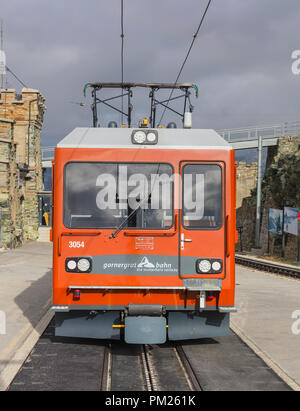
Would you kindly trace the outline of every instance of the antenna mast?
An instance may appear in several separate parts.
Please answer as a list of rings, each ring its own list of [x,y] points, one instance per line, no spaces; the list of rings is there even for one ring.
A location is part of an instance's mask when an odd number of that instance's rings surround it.
[[[0,51],[1,56],[0,57],[4,60],[2,61],[0,59],[0,64],[2,63],[3,65],[3,67],[0,66],[1,72],[1,89],[4,89],[4,77],[6,68],[5,65],[5,56],[3,46],[3,21],[1,17],[0,22],[1,22],[0,33]]]

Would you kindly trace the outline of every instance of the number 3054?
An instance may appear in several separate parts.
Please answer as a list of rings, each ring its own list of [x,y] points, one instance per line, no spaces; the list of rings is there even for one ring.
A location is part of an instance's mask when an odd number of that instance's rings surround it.
[[[84,248],[85,244],[84,246],[84,241],[69,241],[69,248]]]

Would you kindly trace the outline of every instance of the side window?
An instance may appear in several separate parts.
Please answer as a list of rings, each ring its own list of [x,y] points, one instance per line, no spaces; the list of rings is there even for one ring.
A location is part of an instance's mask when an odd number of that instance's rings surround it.
[[[223,214],[222,177],[222,167],[216,164],[188,164],[183,167],[183,220],[182,222],[185,228],[190,229],[217,229],[221,227],[223,223]]]

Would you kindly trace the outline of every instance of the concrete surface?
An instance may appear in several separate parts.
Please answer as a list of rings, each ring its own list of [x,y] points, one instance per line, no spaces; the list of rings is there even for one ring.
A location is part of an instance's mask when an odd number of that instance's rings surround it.
[[[237,274],[236,279],[236,305],[238,312],[231,315],[231,322],[246,336],[254,343],[265,356],[273,361],[275,365],[296,383],[300,389],[300,280],[267,273],[253,269],[237,265],[236,270]]]
[[[1,385],[1,374],[6,366],[9,364],[13,356],[45,314],[51,305],[51,297],[52,293],[51,286],[52,248],[52,243],[43,243],[31,242],[18,249],[0,252],[0,365],[0,387]]]

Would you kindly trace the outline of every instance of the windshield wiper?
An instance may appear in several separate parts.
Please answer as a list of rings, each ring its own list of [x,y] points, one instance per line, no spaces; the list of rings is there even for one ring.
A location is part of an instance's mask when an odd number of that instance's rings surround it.
[[[153,187],[152,189],[148,196],[142,201],[140,203],[122,222],[121,223],[114,231],[110,236],[109,239],[115,238],[116,236],[126,223],[126,222],[130,220],[130,219],[141,207],[146,201],[146,200],[148,201],[152,193]],[[162,163],[158,163],[158,167],[157,168],[155,182],[161,165],[161,164]],[[153,186],[154,188],[154,185]]]
[[[114,231],[110,236],[109,239],[113,238],[117,237],[116,236],[123,227],[130,219],[141,207],[144,203],[145,201],[149,199],[150,195],[146,198],[132,211],[121,223]]]

